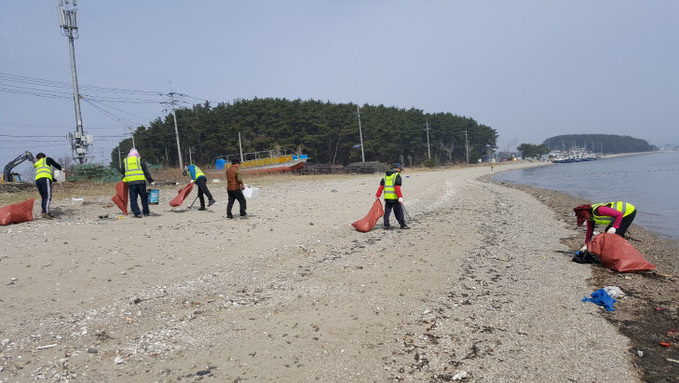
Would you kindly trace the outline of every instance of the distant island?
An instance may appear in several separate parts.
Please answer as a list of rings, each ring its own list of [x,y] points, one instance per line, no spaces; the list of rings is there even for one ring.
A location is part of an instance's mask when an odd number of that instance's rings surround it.
[[[650,144],[645,140],[628,136],[604,134],[570,134],[550,137],[541,144],[551,151],[556,151],[567,152],[575,148],[586,152],[602,154],[604,155],[654,151],[659,149],[655,146]]]

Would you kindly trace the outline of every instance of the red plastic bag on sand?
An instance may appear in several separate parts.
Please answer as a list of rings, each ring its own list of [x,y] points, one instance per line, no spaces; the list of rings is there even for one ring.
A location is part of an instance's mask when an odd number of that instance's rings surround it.
[[[34,198],[22,202],[10,205],[0,208],[0,225],[6,225],[20,223],[33,220],[33,208],[35,200]]]
[[[181,206],[184,200],[191,192],[193,188],[193,183],[189,183],[187,186],[182,189],[178,191],[178,195],[172,199],[169,203],[171,207],[176,207]]]
[[[127,182],[121,181],[116,184],[116,195],[111,198],[111,199],[121,210],[124,215],[128,215],[127,204],[128,206],[128,186]]]
[[[379,219],[381,217],[385,214],[380,200],[376,199],[372,207],[367,215],[363,218],[357,221],[352,224],[358,231],[365,232],[369,232],[375,225]]]
[[[640,252],[633,247],[629,242],[622,237],[616,234],[601,233],[593,238],[588,245],[588,252],[598,255],[603,265],[615,271],[624,272],[655,270],[656,266],[647,261]]]

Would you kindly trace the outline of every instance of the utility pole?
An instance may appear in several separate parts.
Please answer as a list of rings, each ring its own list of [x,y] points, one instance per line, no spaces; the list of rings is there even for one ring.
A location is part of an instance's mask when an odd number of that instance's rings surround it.
[[[122,164],[121,155],[120,146],[118,146],[118,150],[119,160],[119,168],[122,169]]]
[[[135,148],[136,148],[136,146],[134,136],[134,132],[132,128],[131,127],[127,127],[127,128],[130,132],[132,140],[132,147]]]
[[[69,45],[71,66],[76,123],[76,132],[67,135],[71,144],[73,156],[80,164],[86,163],[86,155],[93,142],[92,135],[85,135],[83,130],[80,106],[80,100],[75,59],[75,55],[74,40],[79,37],[78,31],[77,0],[59,0],[58,13],[62,36],[63,35],[69,38]]]
[[[174,97],[175,93],[171,90],[169,94],[171,98],[171,104],[174,121],[174,125],[176,137],[177,146],[179,163],[179,169],[184,169],[183,162],[181,151],[180,142],[178,132],[176,113],[175,101]]]
[[[466,158],[466,162],[469,163],[469,147],[468,136],[468,132],[469,131],[465,130],[465,142]]]
[[[357,107],[358,123],[359,127],[360,141],[362,158],[362,162],[365,162],[364,148],[363,143],[362,129],[361,125],[360,112],[360,108],[357,104]]]
[[[192,157],[192,147],[190,147],[188,148],[189,156],[189,163],[192,164],[193,164]],[[182,168],[183,170],[183,167]]]
[[[429,132],[428,121],[426,121],[426,127],[425,129],[427,137],[427,143],[428,155],[428,159],[431,159],[430,146],[430,141]]]
[[[243,154],[242,145],[241,136],[241,132],[238,132],[239,151],[240,153],[240,161],[243,162]]]

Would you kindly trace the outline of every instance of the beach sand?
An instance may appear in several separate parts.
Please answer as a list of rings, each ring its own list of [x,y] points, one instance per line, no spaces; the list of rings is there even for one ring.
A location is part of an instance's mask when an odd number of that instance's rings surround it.
[[[190,382],[206,379],[219,382],[513,382],[522,381],[577,382],[638,382],[646,377],[635,341],[616,322],[628,307],[640,305],[643,288],[617,304],[614,313],[580,300],[611,280],[625,291],[625,284],[643,286],[650,280],[676,287],[676,266],[670,271],[654,257],[662,273],[618,274],[571,262],[573,250],[579,248],[580,232],[555,201],[568,204],[566,196],[521,190],[478,178],[491,173],[488,166],[443,170],[407,170],[403,173],[405,205],[413,221],[410,230],[382,230],[381,220],[369,234],[356,231],[350,224],[368,214],[382,175],[302,177],[260,185],[259,197],[247,201],[250,218],[227,220],[225,184],[209,184],[217,203],[206,211],[188,210],[193,194],[181,208],[170,209],[168,203],[180,187],[161,187],[159,204],[150,207],[155,216],[137,219],[121,216],[108,197],[84,197],[84,201],[56,200],[52,203],[61,218],[0,227],[0,382]],[[676,295],[669,297],[660,315],[677,317]],[[536,164],[513,163],[496,165],[495,172]],[[676,348],[658,350],[676,353]]]

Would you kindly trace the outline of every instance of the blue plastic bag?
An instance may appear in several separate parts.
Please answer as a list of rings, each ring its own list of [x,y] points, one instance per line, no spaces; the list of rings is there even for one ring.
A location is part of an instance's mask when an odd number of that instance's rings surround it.
[[[605,307],[607,311],[614,311],[613,304],[617,301],[609,295],[604,289],[600,289],[591,294],[591,298],[584,297],[582,302],[586,302],[588,301],[596,304]]]

